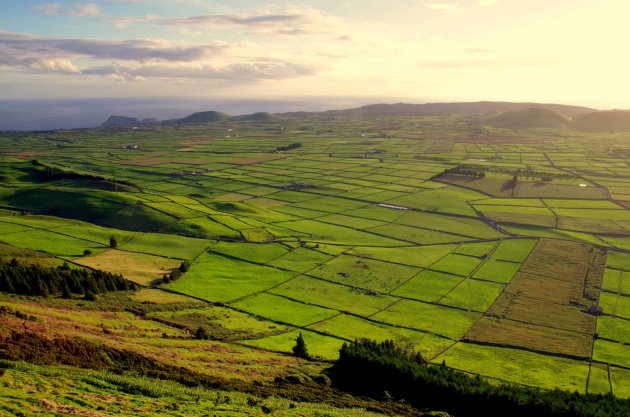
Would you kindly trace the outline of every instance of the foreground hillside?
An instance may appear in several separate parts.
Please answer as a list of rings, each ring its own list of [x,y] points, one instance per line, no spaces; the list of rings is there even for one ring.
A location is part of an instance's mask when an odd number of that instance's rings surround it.
[[[623,134],[574,132],[569,127],[495,126],[489,116],[334,116],[329,119],[282,116],[218,121],[208,124],[8,134],[1,137],[0,239],[5,262],[35,260],[46,267],[87,268],[106,271],[133,281],[139,289],[95,294],[97,301],[83,300],[88,294],[77,287],[64,302],[61,290],[45,299],[4,295],[0,305],[36,318],[32,321],[9,315],[2,319],[5,339],[14,331],[49,338],[78,336],[112,348],[138,352],[164,364],[222,380],[219,388],[251,395],[264,395],[252,387],[274,385],[269,395],[291,401],[323,401],[333,406],[365,408],[404,415],[410,411],[385,404],[336,401],[345,397],[318,398],[324,387],[312,379],[338,358],[340,347],[357,339],[391,340],[408,351],[419,352],[430,364],[439,364],[496,382],[630,398],[629,299],[627,280],[630,273],[630,177],[627,166],[630,149]],[[10,368],[4,375],[29,379],[58,366],[56,359],[40,368]],[[277,387],[274,378],[299,374],[300,390]],[[313,360],[296,359],[291,354],[300,333]],[[224,384],[234,378],[246,385]]]

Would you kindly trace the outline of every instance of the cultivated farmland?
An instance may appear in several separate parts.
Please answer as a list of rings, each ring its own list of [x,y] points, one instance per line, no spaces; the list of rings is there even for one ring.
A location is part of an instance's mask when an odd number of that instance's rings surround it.
[[[421,352],[428,360],[492,379],[534,386],[629,396],[630,338],[630,181],[627,168],[630,146],[621,134],[584,135],[566,130],[510,130],[488,127],[488,135],[461,134],[470,127],[458,118],[392,116],[387,130],[381,118],[346,115],[327,119],[287,116],[264,122],[224,120],[208,125],[143,126],[134,130],[127,128],[3,134],[0,150],[0,241],[8,257],[29,258],[28,252],[56,262],[119,273],[143,287],[128,298],[155,328],[144,328],[133,315],[111,317],[106,330],[116,334],[124,319],[138,328],[136,344],[155,352],[170,342],[178,345],[174,366],[192,360],[203,362],[209,348],[196,340],[194,351],[177,338],[202,326],[221,344],[213,347],[242,353],[256,375],[267,372],[254,356],[291,353],[295,339],[301,332],[313,357],[323,360],[335,359],[342,344],[360,338],[394,341],[408,349]],[[11,300],[21,308],[47,317],[54,312]],[[138,144],[132,151],[120,143]]]

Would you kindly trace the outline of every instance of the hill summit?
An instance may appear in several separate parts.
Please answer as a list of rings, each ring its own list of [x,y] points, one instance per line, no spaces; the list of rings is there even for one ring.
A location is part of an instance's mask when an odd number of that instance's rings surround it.
[[[556,128],[566,126],[569,122],[569,118],[547,109],[541,108],[527,108],[527,109],[511,111],[492,117],[488,122],[492,125],[507,128]]]
[[[205,111],[203,112],[197,112],[190,115],[178,121],[180,123],[186,124],[193,123],[211,123],[224,120],[229,118],[230,116],[224,113],[216,111]]]
[[[625,132],[630,131],[630,112],[621,110],[613,110],[611,111],[602,111],[585,114],[574,117],[572,123],[572,127],[577,130],[589,131],[612,132]]]
[[[109,127],[130,126],[140,124],[140,120],[136,118],[116,115],[112,115],[100,126],[105,127]]]

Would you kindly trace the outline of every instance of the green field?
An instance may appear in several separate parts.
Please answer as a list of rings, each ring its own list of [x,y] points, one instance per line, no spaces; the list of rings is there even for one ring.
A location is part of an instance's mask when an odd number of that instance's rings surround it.
[[[101,308],[125,312],[131,334],[153,333],[149,343],[124,336],[125,324],[111,324],[112,342],[131,345],[135,349],[163,353],[176,364],[218,362],[223,373],[231,365],[240,376],[265,378],[260,361],[276,360],[293,372],[298,365],[285,363],[300,332],[314,357],[334,361],[342,343],[362,338],[393,341],[435,362],[501,382],[630,396],[630,349],[630,168],[630,145],[624,135],[609,133],[580,133],[560,128],[514,130],[487,125],[490,116],[360,116],[349,113],[332,117],[280,116],[268,122],[233,120],[204,125],[148,125],[135,129],[95,129],[3,134],[0,143],[0,245],[8,253],[1,258],[23,260],[40,250],[34,258],[120,273],[143,287]],[[71,181],[45,177],[43,164],[73,172]],[[89,309],[52,298],[44,301],[61,309]],[[19,298],[23,311],[37,312],[36,301]],[[191,340],[200,326],[209,332],[210,341]],[[108,335],[102,328],[89,328],[88,337]],[[43,330],[52,319],[31,324]],[[129,143],[139,144],[134,151],[120,147]],[[301,146],[282,151],[293,142]]]

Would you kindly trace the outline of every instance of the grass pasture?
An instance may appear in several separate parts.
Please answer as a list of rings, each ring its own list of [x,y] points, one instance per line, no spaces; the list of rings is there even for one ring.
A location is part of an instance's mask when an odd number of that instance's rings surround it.
[[[394,295],[430,302],[436,302],[441,298],[460,284],[465,278],[461,276],[430,270],[425,270],[408,281],[391,293]]]
[[[481,281],[473,279],[465,279],[456,287],[437,301],[442,304],[472,311],[482,312],[486,311],[504,289],[504,285],[492,282]]]
[[[592,132],[584,134],[559,128],[513,130],[486,125],[489,116],[386,116],[386,123],[378,117],[343,114],[316,118],[305,115],[277,117],[271,122],[225,120],[217,124],[141,126],[137,129],[91,129],[3,134],[0,151],[0,242],[3,259],[44,259],[52,265],[70,262],[117,273],[149,288],[97,301],[46,299],[39,304],[65,307],[52,314],[30,299],[23,310],[44,320],[27,324],[43,330],[88,337],[139,350],[179,365],[193,366],[232,377],[269,379],[284,372],[323,366],[316,362],[301,362],[276,352],[289,353],[301,331],[312,355],[334,360],[342,342],[360,337],[391,339],[455,368],[514,383],[586,391],[589,365],[588,391],[629,396],[630,265],[630,183],[628,135]],[[45,177],[32,157],[51,167],[107,179]],[[159,284],[161,276],[185,261],[191,262],[190,270],[170,284]],[[197,326],[206,326],[214,341],[192,340]],[[484,178],[452,174],[457,167],[483,174]],[[62,318],[82,322],[79,329],[61,326]],[[587,311],[597,304],[603,311],[597,318]],[[144,312],[144,316],[116,311],[113,307]],[[109,248],[110,235],[117,237],[118,248]],[[299,149],[278,150],[292,143],[301,143]],[[487,131],[467,132],[472,125]],[[114,335],[106,337],[100,322]],[[216,408],[203,413],[222,415]]]
[[[388,293],[404,283],[418,272],[417,268],[370,259],[361,258],[343,254],[308,272],[308,274],[314,276],[322,278],[342,284],[353,286],[383,293]]]
[[[165,286],[165,288],[213,302],[224,302],[231,301],[263,291],[267,290],[293,277],[295,273],[284,271],[271,267],[249,264],[214,254],[204,254],[193,263],[188,272],[180,279]]]
[[[470,343],[459,343],[435,358],[434,362],[439,363],[443,361],[449,366],[458,369],[519,384],[532,385],[552,389],[556,387],[572,391],[585,392],[588,372],[588,363],[584,361],[579,361],[510,348],[491,346],[486,346]],[[525,362],[528,366],[522,366]]]
[[[403,346],[411,350],[419,351],[428,356],[432,355],[445,348],[449,344],[449,340],[425,333],[419,332],[404,328],[387,325],[366,320],[352,316],[341,314],[330,319],[308,327],[312,329],[341,337],[347,340],[353,340],[361,338],[367,338],[381,341],[390,339]]]
[[[60,234],[52,231],[32,229],[20,232],[1,235],[0,239],[5,242],[17,246],[48,253],[65,259],[81,257],[86,249],[96,253],[105,249],[105,246],[97,243]]]
[[[260,294],[231,304],[231,306],[238,309],[260,317],[297,326],[304,326],[324,320],[338,314],[337,310],[332,310],[301,303],[275,295],[266,293]]]
[[[268,291],[272,293],[285,296],[302,302],[317,305],[328,308],[351,313],[363,316],[369,316],[385,308],[395,302],[396,298],[384,295],[371,295],[367,291],[339,285],[316,279],[304,276],[300,276]]]
[[[390,306],[372,317],[381,321],[395,325],[419,330],[442,336],[452,340],[457,340],[463,336],[468,330],[480,317],[480,313],[469,312],[433,304],[409,300],[402,300],[397,303]]]
[[[427,267],[449,253],[456,248],[456,245],[448,244],[444,245],[416,246],[393,248],[356,246],[347,253],[356,256],[392,262],[419,267]]]
[[[164,274],[168,274],[174,268],[178,268],[180,264],[179,260],[173,259],[141,253],[128,252],[114,249],[109,249],[97,254],[86,256],[73,260],[75,263],[89,267],[123,275],[124,277],[141,285],[153,285],[159,282]]]
[[[120,249],[127,251],[150,254],[172,258],[193,260],[205,251],[210,246],[212,242],[207,240],[191,238],[182,236],[165,234],[152,233],[148,233],[139,236],[119,246]]]
[[[517,263],[501,261],[492,259],[489,259],[476,271],[473,277],[476,278],[501,283],[508,283],[520,268],[521,265]]]

